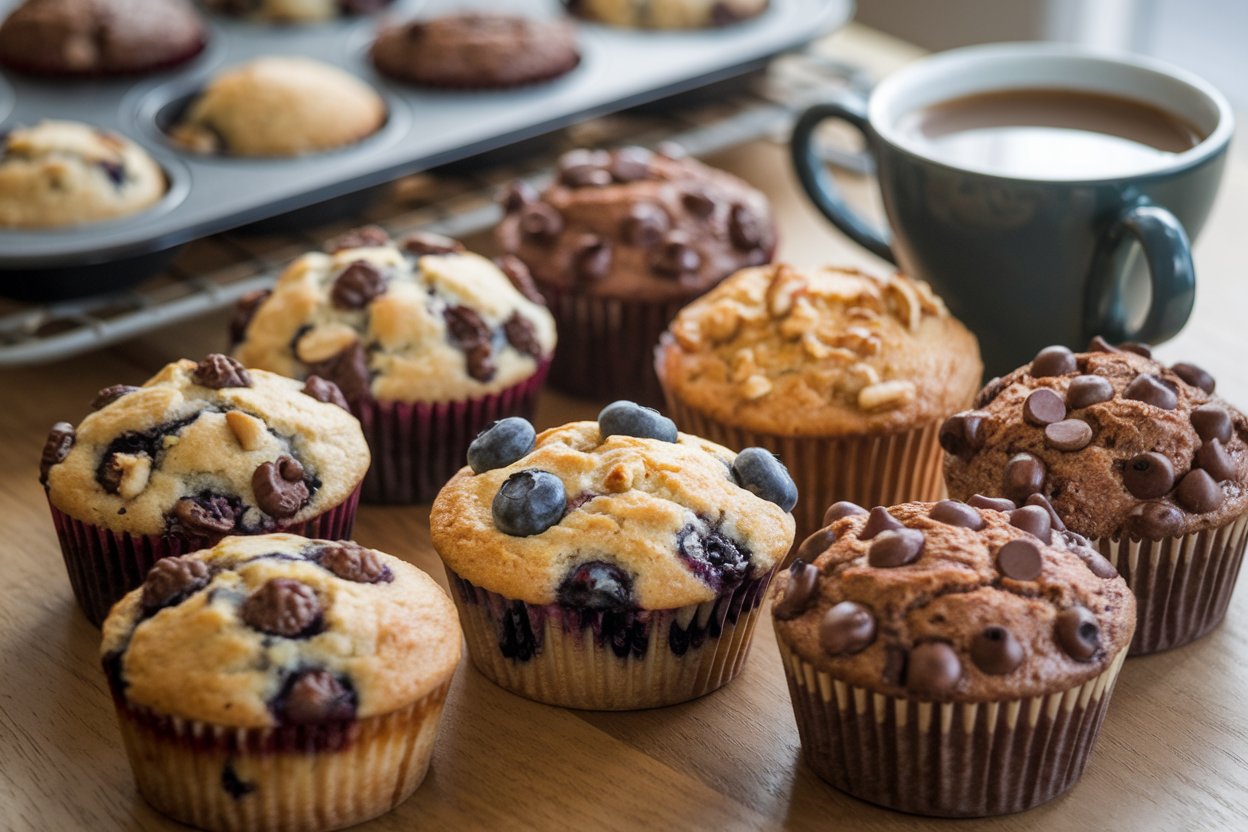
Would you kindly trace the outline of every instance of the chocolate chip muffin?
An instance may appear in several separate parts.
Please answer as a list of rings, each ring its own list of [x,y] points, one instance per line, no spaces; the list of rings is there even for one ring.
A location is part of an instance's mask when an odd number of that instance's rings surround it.
[[[63,227],[133,215],[150,208],[162,198],[168,187],[162,170],[142,148],[120,135],[77,122],[45,120],[31,127],[19,127],[0,137],[0,228],[38,229]]]
[[[393,809],[419,787],[427,771],[446,695],[461,655],[461,635],[450,600],[429,576],[404,561],[346,541],[309,540],[289,534],[226,538],[212,549],[159,561],[141,586],[119,602],[105,622],[101,654],[138,790],[158,810],[182,822],[210,830],[325,830],[355,824]]]
[[[941,441],[946,451],[945,474],[951,494],[960,498],[979,493],[1004,496],[1020,503],[1035,493],[1045,496],[1070,528],[1089,537],[1122,574],[1138,598],[1140,622],[1131,653],[1149,653],[1183,645],[1215,628],[1225,615],[1248,537],[1248,418],[1214,394],[1215,379],[1193,364],[1178,363],[1168,367],[1152,359],[1148,347],[1129,343],[1116,348],[1097,338],[1087,352],[1077,354],[1059,346],[1043,349],[1030,364],[986,385],[971,410],[952,416],[941,429]]]
[[[195,98],[168,132],[174,142],[192,152],[242,156],[291,156],[322,152],[354,144],[378,131],[388,116],[385,104],[375,90],[361,80],[333,66],[304,57],[276,56],[258,58],[219,72]]]
[[[678,431],[673,423],[653,410],[623,400],[604,408],[597,422],[577,422],[537,434],[524,420],[502,420],[474,440],[466,467],[437,496],[430,521],[433,543],[444,563],[475,665],[482,673],[509,690],[539,701],[575,708],[628,709],[662,706],[701,696],[729,682],[744,664],[764,590],[792,542],[795,489],[783,466],[769,453],[756,448],[738,453]]]
[[[428,502],[456,471],[473,436],[498,418],[531,414],[555,344],[555,325],[530,282],[514,268],[508,273],[451,239],[418,232],[395,242],[380,228],[370,227],[351,232],[329,243],[327,253],[313,252],[300,257],[283,272],[272,293],[245,298],[232,328],[237,357],[245,364],[300,379],[315,376],[334,382],[361,421],[375,461],[363,486],[366,502],[397,503]]]
[[[328,21],[338,17],[371,14],[387,7],[393,0],[203,0],[205,6],[218,13],[259,21],[290,24],[313,23]]]
[[[1063,529],[1043,500],[1019,509],[978,496],[970,502],[915,502],[869,511],[845,501],[830,507],[827,527],[802,546],[802,556],[775,582],[772,611],[806,760],[820,777],[856,797],[901,811],[940,816],[984,816],[1025,810],[1061,794],[1078,780],[1095,741],[1135,625],[1135,599],[1114,568],[1078,535]]]
[[[390,23],[381,28],[371,49],[371,57],[379,72],[403,82],[438,88],[475,89],[506,88],[548,81],[567,73],[580,63],[580,55],[575,28],[567,20],[551,20],[496,14],[462,13],[433,18]]]
[[[180,65],[202,51],[208,34],[197,11],[187,0],[27,0],[0,23],[0,65],[24,73],[60,76],[100,76],[144,73]]]
[[[90,413],[76,428],[64,421],[53,426],[42,455],[41,472],[74,593],[87,616],[97,627],[116,600],[139,584],[159,559],[210,546],[227,535],[293,530],[317,536],[344,538],[350,536],[361,482],[371,459],[357,420],[333,401],[341,398],[332,384],[321,380],[304,384],[266,372],[249,370],[225,355],[213,354],[198,363],[186,360],[170,364],[140,387],[116,385],[100,390]]]
[[[541,195],[521,181],[512,185],[499,197],[506,212],[496,231],[501,247],[528,268],[549,303],[566,341],[552,368],[552,382],[565,391],[605,401],[624,395],[652,404],[661,398],[649,356],[664,328],[681,306],[741,267],[769,262],[777,239],[766,197],[740,180],[690,159],[677,159],[674,147],[658,153],[630,146],[613,151],[577,150],[560,157],[557,178]]]
[[[924,283],[899,274],[884,278],[845,268],[802,269],[782,264],[740,271],[679,313],[656,353],[658,374],[675,420],[687,429],[731,447],[760,444],[789,461],[803,498],[797,512],[799,539],[821,527],[824,508],[844,498],[868,505],[943,497],[937,436],[942,419],[970,402],[980,382],[982,367],[976,340]]]
[[[769,7],[769,0],[562,0],[570,12],[587,19],[616,26],[659,29],[688,29],[722,27],[757,17]]]

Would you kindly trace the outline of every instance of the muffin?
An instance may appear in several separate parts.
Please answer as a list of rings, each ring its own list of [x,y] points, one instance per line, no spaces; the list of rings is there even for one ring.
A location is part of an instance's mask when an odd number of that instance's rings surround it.
[[[538,701],[573,708],[617,710],[664,706],[704,695],[730,682],[744,665],[765,589],[792,542],[795,487],[779,461],[757,447],[736,453],[696,437],[677,433],[674,423],[654,411],[623,400],[604,408],[597,422],[577,422],[537,434],[521,419],[502,420],[476,439],[468,452],[468,463],[437,496],[430,518],[432,541],[445,566],[473,662],[484,675],[508,690]]]
[[[31,74],[66,76],[102,76],[143,73],[174,67],[202,52],[208,34],[198,13],[187,0],[27,0],[0,23],[0,66]]]
[[[734,176],[689,159],[674,158],[676,150],[656,153],[632,146],[613,151],[576,150],[561,156],[556,180],[540,195],[524,182],[515,182],[499,197],[506,213],[496,231],[501,248],[525,265],[549,303],[566,344],[552,366],[552,382],[562,390],[605,402],[624,394],[652,405],[662,399],[649,356],[664,328],[682,306],[740,268],[770,261],[777,241],[766,197]]]
[[[832,268],[801,270],[783,264],[741,271],[680,312],[656,353],[657,370],[673,417],[685,429],[731,447],[759,444],[788,460],[802,497],[797,513],[798,540],[823,526],[823,511],[833,501],[850,500],[867,506],[943,497],[938,430],[943,418],[969,404],[980,382],[982,369],[976,340],[925,284],[899,274],[883,278],[852,270]]]
[[[311,23],[328,21],[341,16],[365,15],[379,11],[389,5],[393,0],[203,0],[205,6],[218,13],[260,21],[279,23]]]
[[[122,136],[77,122],[45,120],[32,127],[20,127],[0,136],[0,228],[40,229],[62,227],[134,215],[149,208],[162,198],[168,187],[162,170],[142,148]]]
[[[387,117],[386,105],[376,91],[353,75],[327,64],[299,56],[261,57],[218,73],[202,90],[168,132],[172,140],[189,151],[244,156],[291,156],[322,152],[354,144],[380,130]]]
[[[1028,365],[988,384],[977,398],[974,409],[951,417],[941,429],[947,486],[955,498],[977,493],[1003,496],[1021,504],[1038,494],[1050,500],[1066,526],[1094,540],[1095,547],[1118,568],[1137,597],[1140,617],[1131,654],[1146,654],[1183,645],[1216,628],[1225,615],[1248,540],[1248,418],[1214,394],[1215,379],[1191,363],[1178,363],[1168,368],[1151,358],[1147,347],[1131,343],[1115,349],[1098,337],[1086,353],[1075,354],[1063,347],[1047,347]]]
[[[772,611],[805,759],[820,777],[857,798],[910,813],[955,817],[994,815],[1025,810],[1060,795],[1078,780],[1094,744],[1135,625],[1135,598],[1114,569],[1079,536],[1056,528],[1045,505],[998,511],[995,501],[976,498],[971,505],[954,501],[914,502],[869,512],[845,501],[834,506],[829,525],[775,583]]]
[[[372,60],[380,72],[397,80],[420,86],[462,89],[506,88],[547,81],[565,74],[578,65],[580,56],[574,27],[568,21],[535,19],[498,14],[462,13],[433,18],[392,23],[382,27],[371,49]]]
[[[75,428],[65,421],[53,426],[42,454],[40,471],[73,590],[85,614],[97,627],[115,601],[140,584],[157,560],[211,546],[228,535],[290,530],[333,539],[350,537],[362,479],[369,464],[369,452],[357,420],[334,402],[342,398],[332,384],[316,378],[304,384],[266,372],[246,370],[230,357],[214,354],[197,363],[185,359],[166,366],[141,387],[115,385],[99,391],[89,415]]]
[[[586,19],[617,26],[659,29],[690,29],[720,27],[757,17],[769,7],[769,0],[562,0],[570,12]]]
[[[376,227],[356,230],[330,242],[326,253],[314,252],[300,257],[283,272],[271,294],[245,297],[231,331],[241,362],[296,378],[319,376],[336,384],[361,422],[375,461],[364,483],[364,500],[374,503],[428,502],[460,467],[470,440],[494,421],[511,415],[531,416],[556,341],[554,323],[524,274],[513,269],[509,274],[452,239],[418,232],[396,242]]]
[[[461,635],[450,600],[430,577],[406,562],[347,541],[309,540],[288,534],[227,538],[211,549],[160,561],[141,586],[119,602],[105,621],[101,654],[138,791],[157,810],[179,821],[212,830],[329,830],[357,823],[395,808],[421,784],[427,771],[446,696],[461,655]]]

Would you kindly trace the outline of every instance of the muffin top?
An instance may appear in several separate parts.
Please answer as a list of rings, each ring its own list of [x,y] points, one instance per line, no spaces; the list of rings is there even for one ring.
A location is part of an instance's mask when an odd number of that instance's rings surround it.
[[[718,420],[760,432],[784,435],[878,434],[898,431],[944,417],[969,402],[979,384],[982,370],[976,338],[947,309],[926,284],[899,274],[884,278],[849,269],[828,268],[803,270],[783,264],[740,271],[679,313],[657,354],[658,371],[666,389],[684,403]]]
[[[974,409],[952,416],[941,428],[941,442],[946,451],[945,476],[951,495],[961,498],[977,492],[1020,500],[1033,493],[1044,494],[1071,528],[1089,537],[1168,538],[1218,527],[1248,511],[1248,418],[1214,394],[1215,379],[1193,364],[1178,363],[1168,368],[1153,359],[1147,347],[1133,343],[1114,348],[1097,338],[1088,352],[1075,354],[1063,347],[1047,347],[1028,365],[990,383],[979,393]]]
[[[535,435],[524,419],[505,419],[479,436],[469,451],[470,466],[461,470],[439,493],[431,513],[432,542],[446,565],[463,579],[486,590],[527,603],[602,609],[670,609],[708,602],[768,573],[788,552],[794,533],[792,507],[797,495],[785,469],[770,454],[756,448],[736,453],[700,438],[678,433],[672,421],[630,402],[618,402],[604,409],[598,421],[576,422]]]
[[[887,695],[907,695],[939,701],[978,702],[1014,699],[1065,690],[1102,674],[1129,645],[1136,622],[1134,595],[1112,566],[1081,537],[1065,529],[1043,500],[1014,510],[1009,503],[975,498],[971,502],[910,503],[868,511],[848,503],[836,503],[829,511],[829,526],[805,541],[791,569],[776,579],[773,610],[778,636],[805,661],[847,683]]]
[[[163,715],[241,728],[317,724],[383,715],[414,703],[448,681],[460,659],[461,633],[450,598],[428,575],[408,563],[348,541],[310,540],[290,534],[226,538],[210,550],[158,560],[141,587],[129,593],[114,606],[103,626],[102,656],[114,689],[133,707],[149,708]]]
[[[563,0],[570,13],[592,20],[618,26],[664,29],[704,28],[725,26],[755,17],[767,9],[770,0]]]
[[[250,156],[289,156],[319,152],[350,145],[376,132],[386,120],[386,107],[380,96],[363,81],[333,66],[307,58],[291,56],[262,57],[221,71],[207,84],[168,133],[175,142],[194,152]]]
[[[462,13],[385,25],[379,32],[371,50],[372,59],[380,71],[402,81],[432,86],[471,89],[510,87],[552,79],[569,71],[581,61],[575,29],[569,21],[529,18],[500,14]]]
[[[556,337],[553,320],[521,269],[507,272],[448,238],[419,232],[394,242],[378,227],[359,229],[329,243],[329,253],[311,252],[295,260],[281,275],[271,295],[245,298],[235,323],[236,355],[243,363],[298,378],[313,374],[334,381],[352,403],[372,396],[379,400],[413,402],[457,401],[497,392],[531,377],[553,351]]]
[[[168,365],[139,388],[119,384],[100,390],[89,414],[76,429],[63,421],[52,428],[41,461],[41,479],[54,506],[77,520],[140,536],[175,532],[212,541],[231,533],[256,534],[299,525],[346,501],[362,480],[371,460],[359,423],[348,411],[334,385],[319,379],[300,382],[266,372],[246,369],[229,357],[214,353],[197,364],[186,359]]]
[[[19,127],[0,137],[0,228],[52,228],[131,215],[144,210],[160,200],[166,191],[166,180],[160,167],[142,148],[122,136],[77,122],[45,120],[32,127]]]
[[[219,13],[261,21],[280,23],[306,23],[321,22],[343,16],[370,14],[386,7],[393,0],[203,0],[205,6]]]
[[[657,301],[677,301],[697,295],[739,268],[769,262],[777,242],[769,206],[764,195],[732,175],[686,158],[673,158],[677,151],[655,153],[635,146],[613,151],[574,150],[559,158],[557,179],[540,195],[524,182],[515,182],[499,197],[506,213],[496,230],[501,247],[524,262],[541,285],[593,295]]]
[[[138,73],[173,66],[191,58],[202,50],[206,40],[206,31],[199,14],[187,0],[27,0],[0,25],[0,64],[22,72],[55,75],[100,75]]]

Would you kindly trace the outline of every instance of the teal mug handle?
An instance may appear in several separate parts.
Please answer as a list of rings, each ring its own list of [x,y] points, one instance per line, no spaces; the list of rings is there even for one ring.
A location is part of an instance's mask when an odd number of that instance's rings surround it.
[[[1170,211],[1145,200],[1124,209],[1108,230],[1088,288],[1085,321],[1085,339],[1100,334],[1113,343],[1132,341],[1158,343],[1169,339],[1180,331],[1190,316],[1195,299],[1195,272],[1188,235],[1180,222]],[[1127,319],[1127,306],[1116,254],[1130,237],[1140,245],[1150,277],[1151,299],[1147,314],[1139,327],[1132,327]]]
[[[872,132],[869,125],[866,100],[860,95],[846,94],[842,98],[812,106],[801,115],[795,125],[790,144],[791,159],[799,181],[813,203],[837,228],[869,251],[891,262],[896,263],[888,232],[877,228],[857,214],[849,205],[824,164],[814,137],[815,131],[822,122],[830,118],[840,119],[856,129],[864,138],[868,151],[874,155]]]

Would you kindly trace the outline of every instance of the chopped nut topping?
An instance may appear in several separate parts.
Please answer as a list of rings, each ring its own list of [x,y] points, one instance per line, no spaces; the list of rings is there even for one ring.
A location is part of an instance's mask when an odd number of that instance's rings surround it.
[[[889,409],[901,406],[914,400],[916,392],[915,384],[906,380],[891,380],[872,384],[859,391],[858,400],[859,407],[865,410]]]
[[[764,376],[757,374],[753,374],[747,378],[740,386],[741,395],[748,400],[755,400],[764,396],[772,390],[772,383]]]
[[[152,459],[145,453],[134,454],[118,453],[112,457],[112,464],[120,473],[116,492],[123,500],[132,500],[145,490],[149,482],[152,466]]]
[[[919,298],[912,284],[903,278],[895,275],[890,280],[886,287],[886,291],[891,310],[908,330],[912,332],[917,331],[921,323],[922,311]]]
[[[737,332],[741,323],[741,317],[736,303],[729,301],[716,304],[710,307],[701,319],[701,332],[713,343],[719,343],[731,339]]]
[[[308,364],[324,362],[348,349],[358,341],[358,335],[354,329],[344,324],[330,324],[313,328],[300,338],[296,346],[297,355],[301,362]]]
[[[265,423],[255,417],[237,410],[232,410],[225,413],[225,421],[237,440],[241,448],[246,451],[253,451],[262,446],[267,430]]]
[[[800,338],[815,327],[818,321],[818,313],[806,297],[798,297],[794,302],[791,312],[779,325],[779,331],[782,337],[792,340]]]
[[[832,353],[833,349],[818,338],[815,332],[807,332],[802,339],[802,346],[806,353],[812,358],[818,360],[830,357]]]
[[[734,355],[732,369],[732,376],[734,381],[738,382],[742,382],[747,378],[755,373],[757,366],[753,349],[745,348],[740,350]]]
[[[796,272],[788,266],[780,265],[775,269],[775,275],[767,289],[765,297],[768,310],[773,317],[783,317],[788,315],[793,305],[796,294],[806,289],[805,280]]]

